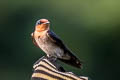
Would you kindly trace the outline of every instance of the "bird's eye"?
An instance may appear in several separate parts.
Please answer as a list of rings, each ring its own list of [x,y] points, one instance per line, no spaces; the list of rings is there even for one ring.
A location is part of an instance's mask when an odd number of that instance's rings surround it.
[[[38,22],[38,24],[41,24],[41,22]]]

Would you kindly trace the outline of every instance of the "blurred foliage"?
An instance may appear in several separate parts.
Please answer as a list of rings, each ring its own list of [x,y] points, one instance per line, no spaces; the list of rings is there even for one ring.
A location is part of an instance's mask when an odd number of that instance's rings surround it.
[[[119,60],[120,52],[120,0],[97,0],[99,1],[93,0],[58,0],[60,1],[54,0],[1,0],[0,3],[0,64],[1,62],[0,71],[0,79],[3,80],[30,80],[32,72],[32,66],[35,61],[39,58],[45,55],[42,51],[33,45],[30,34],[33,32],[36,21],[41,18],[45,18],[49,19],[51,23],[51,27],[56,34],[58,34],[75,54],[76,55],[81,59],[82,59],[84,65],[82,70],[76,69],[70,66],[64,64],[65,68],[79,75],[84,75],[88,76],[93,80],[113,80],[118,79],[119,74],[120,70],[119,71],[120,63],[119,65],[120,58]]]

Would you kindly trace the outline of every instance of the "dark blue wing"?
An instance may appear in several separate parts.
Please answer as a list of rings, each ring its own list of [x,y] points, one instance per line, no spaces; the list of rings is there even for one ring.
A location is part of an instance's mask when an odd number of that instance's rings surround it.
[[[60,47],[65,51],[67,50],[67,49],[63,42],[54,32],[49,30],[48,33],[48,35],[55,44]]]
[[[66,63],[76,67],[79,68],[81,68],[81,61],[74,55],[72,53],[64,44],[62,41],[61,39],[60,41],[60,39],[54,32],[50,31],[48,31],[48,35],[52,41],[64,51],[64,56],[63,54],[62,58],[57,58],[60,60]]]
[[[62,41],[60,39],[53,31],[49,30],[48,33],[49,36],[55,41],[59,41],[61,44]]]

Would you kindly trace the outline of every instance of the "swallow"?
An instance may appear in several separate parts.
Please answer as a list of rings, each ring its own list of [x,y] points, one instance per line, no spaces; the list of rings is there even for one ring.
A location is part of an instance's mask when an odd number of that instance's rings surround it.
[[[63,42],[50,28],[50,22],[46,19],[41,19],[36,22],[36,23],[34,32],[31,34],[33,43],[38,47],[41,48],[42,51],[45,52],[47,57],[50,58],[51,56],[51,58],[55,57],[54,58],[59,60],[65,63],[75,67],[77,68],[81,68],[81,61],[74,55],[72,51],[69,50],[69,49]]]

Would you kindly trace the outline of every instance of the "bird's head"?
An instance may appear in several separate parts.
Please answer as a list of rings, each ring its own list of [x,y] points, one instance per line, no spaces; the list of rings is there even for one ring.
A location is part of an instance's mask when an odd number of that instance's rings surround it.
[[[41,19],[36,22],[35,30],[39,32],[46,31],[44,30],[49,30],[50,22],[46,19]]]

